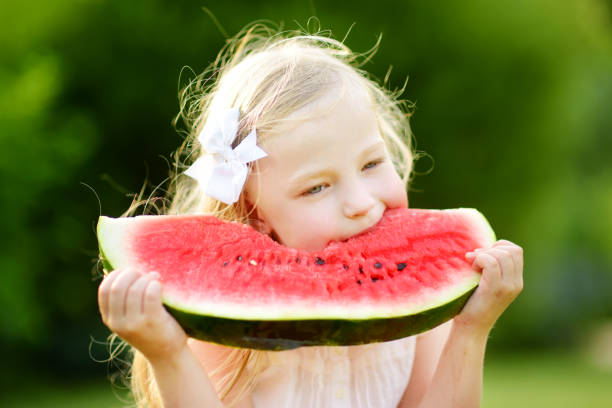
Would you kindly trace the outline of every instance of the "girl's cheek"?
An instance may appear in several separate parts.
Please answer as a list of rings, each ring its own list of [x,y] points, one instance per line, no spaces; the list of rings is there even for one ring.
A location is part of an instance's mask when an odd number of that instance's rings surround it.
[[[314,211],[310,211],[302,217],[300,217],[301,221],[299,222],[300,226],[294,230],[296,239],[301,240],[303,246],[310,250],[319,250],[325,247],[326,244],[338,234],[337,228],[338,224],[338,220],[334,218],[330,210],[319,206]]]
[[[388,208],[404,208],[408,207],[408,200],[405,185],[397,173],[393,170],[384,179],[380,179],[376,187],[380,189],[379,192],[380,196]]]

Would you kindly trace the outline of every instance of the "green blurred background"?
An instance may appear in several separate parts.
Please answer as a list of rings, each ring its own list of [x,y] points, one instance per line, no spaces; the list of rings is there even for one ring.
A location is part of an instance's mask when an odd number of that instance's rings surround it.
[[[111,386],[107,377],[116,370],[100,360],[109,356],[104,344],[107,334],[96,309],[95,224],[100,214],[120,216],[146,181],[153,186],[163,182],[168,172],[167,159],[182,139],[170,122],[178,110],[179,75],[183,66],[200,73],[224,44],[226,31],[231,36],[252,20],[265,19],[291,30],[308,24],[309,16],[318,16],[322,28],[342,39],[355,23],[345,42],[357,52],[367,51],[383,33],[379,53],[364,68],[382,80],[391,66],[390,86],[398,89],[408,77],[404,98],[415,103],[412,127],[418,150],[429,154],[416,162],[417,175],[410,191],[411,206],[429,208],[476,207],[488,217],[499,237],[513,240],[525,248],[525,289],[492,331],[485,370],[485,406],[612,406],[612,233],[612,2],[608,0],[388,1],[172,1],[34,0],[2,3],[0,7],[0,151],[2,234],[0,257],[0,341],[3,350],[0,405],[7,407],[121,406],[115,395],[125,391]],[[201,7],[208,7],[223,29]],[[193,74],[185,70],[182,83]]]

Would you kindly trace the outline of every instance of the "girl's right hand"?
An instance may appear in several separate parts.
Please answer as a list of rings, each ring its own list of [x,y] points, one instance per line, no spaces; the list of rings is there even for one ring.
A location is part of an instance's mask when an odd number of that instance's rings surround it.
[[[98,302],[103,321],[106,326],[142,353],[149,361],[173,358],[187,345],[187,336],[185,332],[163,306],[161,298],[162,292],[162,287],[157,273],[142,274],[134,270],[114,270],[104,278],[98,289]]]

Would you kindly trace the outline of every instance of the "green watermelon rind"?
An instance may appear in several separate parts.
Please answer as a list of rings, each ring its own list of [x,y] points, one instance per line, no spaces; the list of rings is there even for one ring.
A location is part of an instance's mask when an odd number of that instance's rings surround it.
[[[459,313],[476,288],[475,287],[460,296],[442,305],[411,315],[388,318],[376,318],[360,320],[342,319],[267,320],[241,320],[196,314],[173,308],[166,304],[166,308],[185,330],[189,336],[210,342],[233,347],[266,350],[284,350],[307,346],[346,346],[389,341],[415,335],[431,329],[449,320]]]

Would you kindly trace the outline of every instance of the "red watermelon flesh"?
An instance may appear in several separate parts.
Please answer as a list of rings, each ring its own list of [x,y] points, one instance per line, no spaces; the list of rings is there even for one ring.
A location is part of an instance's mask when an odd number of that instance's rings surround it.
[[[474,209],[437,210],[393,209],[387,211],[379,223],[373,228],[344,242],[333,242],[320,252],[308,252],[285,247],[246,225],[221,221],[213,216],[144,216],[116,219],[101,217],[98,227],[101,254],[111,268],[135,267],[143,271],[158,271],[164,286],[164,302],[171,311],[197,317],[221,319],[225,321],[300,322],[303,327],[307,321],[322,320],[332,322],[395,319],[431,313],[461,298],[465,303],[468,294],[477,286],[480,276],[465,259],[465,253],[476,248],[490,246],[496,238],[485,218]],[[339,342],[343,344],[356,344],[372,341],[363,332],[358,339],[346,339],[349,330]],[[339,339],[314,339],[304,344],[337,344]],[[229,344],[249,347],[254,344],[233,341]],[[448,320],[451,316],[442,316],[435,316],[437,320]],[[272,347],[266,345],[261,348],[280,348],[271,340]],[[421,331],[430,327],[416,327],[411,331]],[[248,329],[245,337],[257,336]]]

